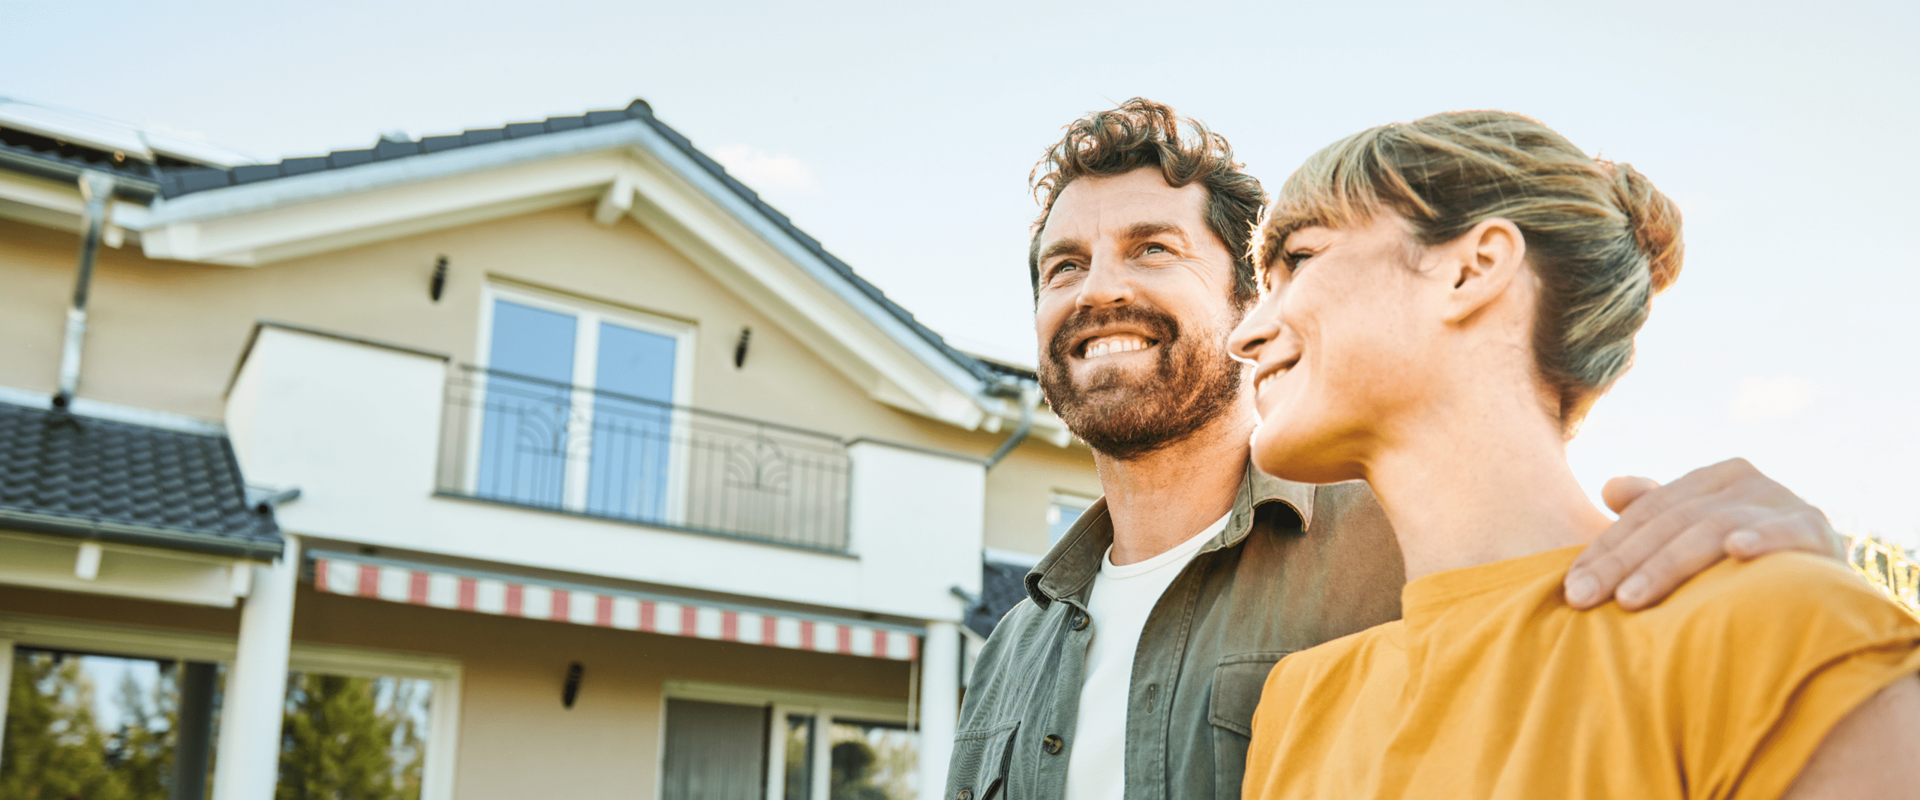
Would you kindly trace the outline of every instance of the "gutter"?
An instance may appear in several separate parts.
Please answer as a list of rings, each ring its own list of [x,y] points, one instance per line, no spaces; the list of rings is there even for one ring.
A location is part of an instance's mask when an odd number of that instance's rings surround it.
[[[244,539],[215,534],[86,518],[36,513],[0,508],[0,528],[25,532],[62,535],[84,539],[152,547],[261,561],[270,561],[281,555],[282,545],[276,535],[271,542],[250,538]]]
[[[98,168],[61,159],[23,153],[8,147],[0,146],[0,168],[31,175],[63,181],[76,181],[89,172],[101,172]],[[159,192],[159,185],[155,181],[123,173],[114,173],[115,191],[118,195],[144,204],[152,200]]]
[[[1017,391],[1021,412],[1021,418],[1015,430],[985,462],[986,469],[990,470],[1006,457],[1028,437],[1032,430],[1035,413],[1041,394],[1037,382],[1015,379],[1014,386],[1004,382],[993,387],[999,393],[1009,393]]]
[[[107,201],[113,192],[116,182],[114,176],[87,169],[78,178],[81,195],[85,201],[83,216],[84,232],[72,302],[67,314],[57,391],[51,405],[57,409],[66,409],[77,391],[80,378],[82,350],[87,329],[87,306],[94,267],[105,221]]]

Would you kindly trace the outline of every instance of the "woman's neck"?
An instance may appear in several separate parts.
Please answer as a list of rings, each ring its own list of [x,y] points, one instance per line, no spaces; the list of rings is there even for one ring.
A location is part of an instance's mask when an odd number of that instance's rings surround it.
[[[1482,394],[1476,401],[1508,401],[1506,409],[1476,402],[1435,413],[1389,437],[1365,465],[1366,476],[1387,513],[1402,548],[1409,581],[1433,573],[1516,558],[1591,541],[1611,522],[1584,494],[1565,459],[1564,441],[1553,422],[1511,394],[1499,399]]]

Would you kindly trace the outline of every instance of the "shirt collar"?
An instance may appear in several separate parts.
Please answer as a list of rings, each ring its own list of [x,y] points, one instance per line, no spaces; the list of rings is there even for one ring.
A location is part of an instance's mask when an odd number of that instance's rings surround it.
[[[1090,585],[1113,538],[1112,523],[1104,495],[1081,515],[1044,558],[1026,575],[1024,583],[1029,597],[1043,609],[1059,598],[1081,596]],[[1249,535],[1258,508],[1277,501],[1298,517],[1301,529],[1307,529],[1312,517],[1315,486],[1283,480],[1265,474],[1249,463],[1246,468],[1225,528],[1200,549],[1200,554],[1237,546]]]

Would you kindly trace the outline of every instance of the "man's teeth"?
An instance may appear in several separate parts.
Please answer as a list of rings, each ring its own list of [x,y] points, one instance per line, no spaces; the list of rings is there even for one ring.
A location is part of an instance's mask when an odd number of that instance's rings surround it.
[[[1123,353],[1145,349],[1149,346],[1145,339],[1134,336],[1112,336],[1097,339],[1089,343],[1086,349],[1085,358],[1091,359],[1110,354]]]

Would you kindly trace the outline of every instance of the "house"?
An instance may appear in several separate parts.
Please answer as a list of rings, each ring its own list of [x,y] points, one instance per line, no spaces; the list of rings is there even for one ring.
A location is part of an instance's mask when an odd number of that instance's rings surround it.
[[[1099,490],[1090,455],[1040,402],[1029,372],[958,352],[636,101],[627,107],[265,163],[59,109],[0,100],[0,467],[0,677],[15,687],[0,757],[0,785],[162,785],[172,798],[304,797],[322,790],[367,797],[936,798],[942,785],[966,658],[1029,565]]]

